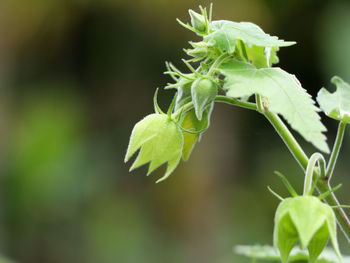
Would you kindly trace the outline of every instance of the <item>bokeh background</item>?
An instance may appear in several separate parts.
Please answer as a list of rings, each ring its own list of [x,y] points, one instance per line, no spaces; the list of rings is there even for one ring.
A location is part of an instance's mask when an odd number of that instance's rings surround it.
[[[198,38],[177,24],[176,17],[189,22],[187,10],[209,5],[209,1],[179,0],[175,1],[155,0],[121,1],[117,0],[0,0],[0,253],[13,262],[71,263],[76,262],[97,263],[161,263],[221,263],[249,261],[232,253],[233,246],[240,244],[272,244],[273,217],[278,201],[266,189],[267,184],[284,196],[288,194],[272,171],[277,170],[287,175],[298,190],[302,190],[303,174],[267,121],[256,113],[224,105],[216,105],[210,127],[194,150],[189,161],[181,164],[168,180],[159,184],[154,184],[164,171],[164,167],[147,178],[145,166],[129,174],[130,163],[123,163],[130,133],[135,123],[153,111],[152,98],[156,87],[164,87],[171,79],[163,74],[166,60],[185,70],[180,59],[186,57],[182,49],[189,47],[188,41]],[[214,0],[214,19],[257,22],[266,32],[299,44],[279,51],[280,67],[297,76],[305,88],[314,96],[322,86],[334,90],[329,81],[336,74],[350,82],[350,1],[288,0]],[[350,204],[349,177],[350,131],[346,136],[333,184],[343,182],[344,186],[338,193],[340,201]],[[334,140],[337,123],[322,116],[327,127],[330,147]],[[174,91],[162,91],[159,95],[160,104],[165,110],[171,99]],[[342,251],[350,253],[349,245],[340,234]],[[296,135],[309,154],[316,150]]]

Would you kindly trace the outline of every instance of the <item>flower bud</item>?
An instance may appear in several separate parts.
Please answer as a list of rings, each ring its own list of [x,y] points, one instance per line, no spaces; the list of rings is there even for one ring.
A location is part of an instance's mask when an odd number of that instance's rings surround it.
[[[206,44],[207,43],[201,42],[195,43],[191,42],[191,44],[193,47],[193,49],[191,49],[187,50],[187,54],[195,58],[203,58],[207,56],[208,54],[208,48]]]
[[[309,262],[315,262],[330,238],[334,249],[341,263],[341,256],[339,251],[336,233],[336,221],[334,213],[331,207],[324,203],[314,196],[296,196],[298,197],[288,198],[282,201],[277,209],[275,217],[274,238],[274,245],[280,252],[281,258],[283,263],[288,262],[289,255],[292,249],[298,241],[302,249],[308,249],[309,253]]]
[[[177,124],[165,114],[151,114],[146,117],[135,125],[131,135],[129,144],[125,159],[126,163],[137,150],[141,148],[139,153],[130,170],[132,170],[149,162],[150,164],[148,174],[149,174],[163,164],[168,163],[165,175],[160,179],[157,182],[164,180],[171,174],[178,164],[182,156],[183,140],[183,135],[181,130]]]
[[[194,81],[191,87],[192,100],[194,104],[195,112],[198,119],[198,120],[202,120],[202,115],[204,110],[209,104],[213,102],[218,92],[218,88],[216,83],[213,81],[209,79],[196,79],[198,80]]]
[[[199,14],[194,11],[190,9],[189,12],[190,18],[191,16],[191,21],[192,27],[200,33],[205,33],[207,30],[207,24],[204,16]]]

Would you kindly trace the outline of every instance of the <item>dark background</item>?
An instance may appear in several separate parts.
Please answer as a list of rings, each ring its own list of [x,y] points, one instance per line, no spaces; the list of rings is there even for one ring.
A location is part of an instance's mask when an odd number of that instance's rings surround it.
[[[184,1],[146,0],[130,1],[106,0],[1,0],[0,8],[0,253],[18,262],[71,263],[75,262],[100,263],[161,263],[213,263],[248,262],[232,253],[232,247],[239,244],[272,244],[273,218],[278,202],[265,188],[269,185],[283,196],[289,195],[272,171],[278,170],[285,174],[301,194],[303,181],[303,173],[267,121],[256,113],[224,105],[216,105],[210,128],[196,147],[187,163],[181,163],[168,180],[159,184],[154,183],[164,172],[164,167],[147,178],[145,166],[129,174],[130,163],[123,163],[130,133],[135,123],[153,111],[152,98],[156,87],[164,87],[170,78],[164,75],[166,61],[171,61],[180,68],[186,70],[180,59],[186,57],[182,49],[189,47],[188,40],[197,40],[196,36],[182,28],[175,20],[189,21],[187,9],[198,10],[198,5],[209,6],[209,1]],[[262,27],[264,31],[283,39],[298,41],[297,45],[279,51],[280,67],[297,76],[305,89],[314,96],[322,86],[332,89],[329,79],[336,74],[350,82],[350,1],[288,0],[214,0],[213,18],[254,22]],[[337,194],[342,203],[350,204],[349,157],[350,133],[347,133],[333,184],[343,182],[344,186]],[[334,140],[337,123],[321,116],[329,130],[327,134],[330,147]],[[174,92],[162,90],[159,95],[160,106],[166,109]],[[316,150],[297,135],[309,155]],[[340,234],[342,252],[350,252],[349,245]]]

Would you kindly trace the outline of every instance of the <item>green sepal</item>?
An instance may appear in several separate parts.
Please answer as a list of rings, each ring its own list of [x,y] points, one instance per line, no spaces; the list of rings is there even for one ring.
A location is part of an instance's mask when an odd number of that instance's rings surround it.
[[[187,84],[190,84],[191,87],[191,85],[194,80],[184,78],[180,77],[177,81],[176,83],[168,83],[167,86],[163,89],[179,89],[179,87],[181,87]],[[179,90],[178,91],[179,93]]]
[[[328,226],[327,222],[325,222],[316,233],[315,233],[308,246],[309,258],[309,262],[312,263],[316,261],[319,256],[322,252],[323,249],[319,249],[325,247],[328,241],[330,233],[329,234]]]
[[[178,23],[184,27],[200,36],[206,35],[210,30],[209,31],[209,27],[211,20],[212,10],[212,6],[210,6],[209,14],[209,18],[206,9],[199,6],[201,13],[201,14],[198,13],[190,9],[189,14],[191,18],[191,25],[183,23],[181,20],[177,19]]]
[[[210,122],[210,118],[213,108],[213,103],[209,104],[203,112],[202,120],[198,120],[195,113],[193,109],[183,114],[180,124],[182,128],[195,132],[201,132],[197,134],[187,133],[189,132],[183,132],[184,141],[182,155],[182,160],[187,161],[197,141],[200,140],[201,136],[205,130],[209,128]]]
[[[199,60],[203,59],[208,56],[209,50],[205,42],[201,41],[203,42],[189,42],[193,48],[194,49],[189,49],[184,51],[188,54],[188,55],[193,57]]]
[[[174,110],[175,105],[177,97],[177,93],[176,93],[173,98],[169,107],[167,113],[168,118],[171,119],[171,116]]]
[[[198,120],[202,120],[202,116],[204,111],[207,106],[213,102],[218,93],[218,88],[217,84],[213,81],[209,79],[198,79],[192,83],[191,90],[192,100],[194,104],[195,112],[198,119]]]
[[[295,244],[299,241],[302,249],[308,248],[309,252],[310,262],[314,262],[323,250],[329,238],[331,239],[334,250],[340,261],[342,260],[338,245],[336,234],[336,220],[332,208],[320,201],[317,197],[311,196],[297,196],[299,197],[288,198],[281,202],[276,212],[275,218],[274,237],[274,246],[280,251],[282,262],[284,263],[288,262],[289,255]]]
[[[164,114],[164,113],[159,106],[157,101],[158,89],[159,88],[157,88],[154,95],[153,100],[154,107],[154,111],[159,114]]]
[[[319,102],[320,107],[325,113],[328,116],[332,118],[346,123],[350,123],[350,85],[344,81],[339,77],[336,76],[331,79],[332,83],[336,85],[336,91],[333,93],[328,92],[324,87],[318,92],[317,99],[318,104]]]
[[[184,83],[182,85],[177,87],[177,96],[175,106],[175,111],[179,109],[187,103],[191,101],[192,100],[191,95],[191,88],[193,81],[191,82],[186,81],[188,80],[180,80],[179,84],[180,83]]]
[[[166,65],[167,69],[168,70],[163,73],[170,75],[177,83],[175,83],[175,85],[169,85],[166,87],[164,88],[174,88],[174,86],[177,86],[178,83],[181,79],[185,79],[189,81],[193,81],[196,79],[195,74],[192,73],[188,74],[183,73],[179,70],[171,63],[167,62]]]
[[[275,223],[274,238],[274,243],[280,252],[281,259],[283,263],[289,262],[288,261],[289,255],[291,251],[297,242],[298,240],[298,236],[297,231],[293,223],[289,214],[286,214],[283,218],[283,220],[281,220],[277,223],[276,221]]]
[[[167,178],[174,170],[178,164],[181,158],[184,138],[181,130],[177,124],[165,114],[151,114],[146,117],[135,125],[131,135],[129,144],[125,158],[125,162],[127,162],[135,152],[141,148],[141,149],[136,159],[130,169],[130,171],[149,162],[150,162],[149,169],[147,175],[148,175],[164,163],[167,163],[167,168],[164,176],[156,182],[159,182]]]

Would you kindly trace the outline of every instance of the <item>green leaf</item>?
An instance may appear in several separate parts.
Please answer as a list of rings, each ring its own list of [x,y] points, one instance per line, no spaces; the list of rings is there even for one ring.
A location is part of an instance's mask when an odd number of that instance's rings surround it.
[[[275,218],[274,239],[274,244],[280,251],[282,260],[284,263],[288,262],[288,258],[291,250],[299,239],[302,250],[303,249],[308,248],[310,257],[310,262],[314,262],[323,250],[330,236],[336,255],[341,259],[336,234],[336,222],[334,213],[331,207],[321,202],[317,197],[311,196],[298,196],[300,197],[288,198],[281,202],[276,212]]]
[[[274,36],[267,34],[258,26],[252,23],[248,22],[241,22],[239,23],[230,21],[222,20],[217,21],[213,21],[211,24],[211,28],[214,32],[205,37],[205,41],[211,46],[215,46],[223,52],[227,52],[231,54],[235,51],[237,40],[242,40],[246,45],[250,47],[253,45],[261,47],[278,47],[289,46],[295,44],[295,42],[283,41]]]
[[[321,150],[328,153],[329,149],[326,141],[326,137],[321,133],[327,130],[321,122],[317,113],[318,109],[315,105],[311,97],[303,88],[295,76],[288,73],[279,68],[266,68],[258,69],[248,63],[233,60],[221,65],[221,72],[225,77],[224,89],[227,90],[227,96],[236,98],[250,96],[257,93],[261,95],[267,99],[269,110],[282,115],[286,119],[293,129],[297,131],[308,141]]]
[[[321,108],[325,113],[328,116],[334,119],[342,121],[346,123],[350,123],[350,85],[342,80],[340,77],[336,76],[332,78],[331,82],[337,86],[336,91],[333,93],[328,92],[324,87],[318,93],[317,100]]]
[[[272,64],[275,64],[279,62],[279,60],[277,56],[277,52],[279,49],[278,47],[274,47],[270,48],[254,46],[250,47],[247,46],[246,49],[249,61],[256,67],[259,68],[267,68],[272,66]]]
[[[234,248],[235,253],[251,258],[258,260],[271,261],[280,261],[280,257],[273,246],[263,245],[254,245],[250,246],[244,245],[239,245]],[[316,261],[318,263],[338,263],[339,259],[332,249],[326,247],[324,250]],[[302,261],[308,261],[308,255],[306,251],[298,248],[294,248],[290,253],[289,262]],[[350,256],[343,256],[343,263],[350,263]]]
[[[184,142],[183,147],[182,158],[185,162],[189,157],[193,149],[195,144],[200,138],[203,133],[209,126],[210,122],[210,118],[212,111],[213,107],[213,103],[212,103],[208,106],[207,106],[203,113],[203,115],[202,120],[198,120],[197,118],[194,110],[191,110],[183,114],[181,125],[183,129],[189,130],[195,132],[200,132],[197,134],[192,134],[187,132],[183,132]]]
[[[181,131],[177,124],[166,115],[164,114],[151,114],[136,124],[132,132],[128,148],[125,159],[126,163],[139,148],[141,149],[137,157],[130,170],[134,169],[149,162],[150,162],[149,170],[147,175],[156,169],[161,165],[167,162],[168,163],[165,175],[160,179],[157,182],[164,180],[171,174],[178,164],[181,158],[183,145],[183,136]]]
[[[199,120],[203,119],[202,118],[203,113],[206,107],[213,102],[215,98],[218,93],[218,89],[217,84],[213,81],[209,79],[198,79],[192,83],[191,90],[192,100],[194,104],[195,112],[198,119]]]

